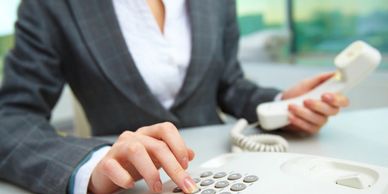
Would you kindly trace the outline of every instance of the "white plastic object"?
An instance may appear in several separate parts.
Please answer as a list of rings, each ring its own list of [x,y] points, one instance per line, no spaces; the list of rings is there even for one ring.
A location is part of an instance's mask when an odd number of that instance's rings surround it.
[[[360,178],[358,174],[353,174],[355,175],[350,175],[342,177],[340,177],[336,180],[336,184],[349,187],[358,189],[362,189],[366,188],[366,187],[363,180]]]
[[[274,130],[285,126],[289,124],[288,117],[288,105],[290,104],[303,105],[303,101],[306,99],[320,99],[322,94],[328,92],[332,93],[345,92],[349,90],[363,80],[377,68],[381,60],[381,55],[379,51],[362,41],[356,41],[349,46],[336,57],[334,62],[337,68],[337,72],[334,76],[311,91],[299,97],[278,102],[272,102],[260,104],[256,109],[261,127],[266,130]]]
[[[233,127],[230,132],[231,141],[232,145],[232,152],[286,152],[288,149],[288,144],[286,140],[282,137],[277,135],[265,134],[259,134],[246,136],[243,133],[244,130],[254,126],[248,125],[247,120],[243,119],[239,119]]]
[[[194,178],[199,178],[198,186],[202,189],[199,193],[206,193],[205,190],[209,189],[213,189],[218,193],[226,192],[235,193],[231,191],[232,184],[241,183],[246,184],[247,188],[237,193],[242,194],[254,194],[263,193],[286,194],[388,194],[388,168],[332,158],[301,154],[289,153],[264,153],[242,152],[244,153],[225,154],[214,158],[204,163],[198,168],[190,171],[189,174]],[[243,177],[234,181],[229,181],[230,185],[224,188],[215,188],[215,183],[208,186],[201,187],[201,182],[211,178],[216,181],[228,181],[227,176],[219,179],[215,179],[211,176],[204,178],[200,178],[201,174],[208,171],[213,173],[224,172],[228,174],[235,173],[240,173]],[[163,194],[175,194],[173,191],[176,186],[171,180],[163,184]],[[244,183],[243,178],[249,175],[254,175],[258,177],[258,181],[251,183]]]

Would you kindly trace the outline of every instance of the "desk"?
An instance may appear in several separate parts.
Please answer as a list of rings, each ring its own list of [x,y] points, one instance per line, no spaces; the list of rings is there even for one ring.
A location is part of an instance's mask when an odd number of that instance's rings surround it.
[[[335,117],[331,118],[329,122],[318,135],[310,137],[301,137],[283,133],[279,133],[289,141],[290,147],[289,152],[298,153],[311,154],[342,159],[350,160],[388,167],[388,157],[386,157],[388,153],[388,106],[387,108],[366,110],[351,112],[344,112]],[[232,125],[218,125],[212,126],[194,128],[182,129],[181,133],[187,144],[190,147],[196,152],[196,158],[191,164],[190,169],[196,168],[200,164],[218,155],[229,152],[230,147],[229,140],[229,130]],[[0,193],[28,193],[6,183],[0,183]],[[145,187],[145,183],[141,181],[137,184],[139,191]],[[162,173],[162,179],[167,181],[167,176]],[[138,190],[127,192],[133,194],[138,192]]]

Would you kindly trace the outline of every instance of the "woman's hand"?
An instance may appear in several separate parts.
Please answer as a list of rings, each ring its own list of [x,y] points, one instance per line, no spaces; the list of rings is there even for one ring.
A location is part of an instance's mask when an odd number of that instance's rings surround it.
[[[198,188],[190,176],[186,172],[188,164],[194,157],[194,152],[186,146],[177,129],[172,123],[162,123],[141,128],[134,132],[127,131],[122,133],[104,158],[99,163],[94,170],[91,177],[88,188],[91,193],[113,193],[121,188],[128,189],[134,187],[134,182],[143,178],[152,192],[162,192],[162,185],[158,169],[162,167],[175,183],[187,193],[191,193]]]
[[[289,117],[290,125],[286,127],[287,130],[307,133],[308,134],[312,134],[317,133],[322,126],[327,122],[329,117],[337,114],[340,110],[340,108],[348,106],[349,102],[348,98],[342,94],[326,93],[322,95],[320,100],[308,99],[304,100],[304,106],[300,106],[293,104],[289,104]],[[284,100],[302,95],[308,92],[327,80],[332,77],[335,73],[324,73],[309,79],[304,80],[295,86],[284,92],[282,97]]]

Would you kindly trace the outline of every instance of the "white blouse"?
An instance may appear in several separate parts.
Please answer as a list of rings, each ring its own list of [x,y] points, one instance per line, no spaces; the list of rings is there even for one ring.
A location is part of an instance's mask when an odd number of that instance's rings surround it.
[[[163,0],[166,15],[165,20],[164,33],[162,33],[146,1],[147,0],[113,0],[114,7],[126,44],[143,79],[152,93],[160,102],[167,109],[171,107],[183,83],[190,60],[191,54],[191,31],[188,14],[186,0]]]

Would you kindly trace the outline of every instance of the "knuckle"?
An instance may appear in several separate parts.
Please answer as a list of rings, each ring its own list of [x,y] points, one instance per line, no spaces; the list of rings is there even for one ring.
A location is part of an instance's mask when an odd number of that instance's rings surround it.
[[[137,129],[136,132],[142,133],[146,131],[149,127],[141,127]]]
[[[174,174],[179,176],[180,175],[185,173],[184,169],[182,167],[178,166],[177,166],[173,168],[172,173],[174,173]]]
[[[158,141],[155,145],[153,149],[155,150],[153,151],[160,154],[164,153],[169,150],[167,143],[166,143],[163,141]]]
[[[111,163],[110,159],[103,159],[100,163],[100,165],[102,172],[109,172],[110,170]]]
[[[122,140],[123,139],[127,139],[133,137],[134,133],[130,131],[126,130],[128,131],[123,131],[125,132],[121,133],[118,139]]]
[[[161,126],[164,131],[175,131],[176,129],[175,125],[174,125],[170,122],[163,122],[165,123],[161,123]]]
[[[332,115],[337,115],[339,112],[339,108],[335,108],[334,110],[333,108]]]
[[[124,148],[127,153],[130,154],[135,154],[143,148],[143,145],[141,143],[137,142],[133,142],[125,144]]]

